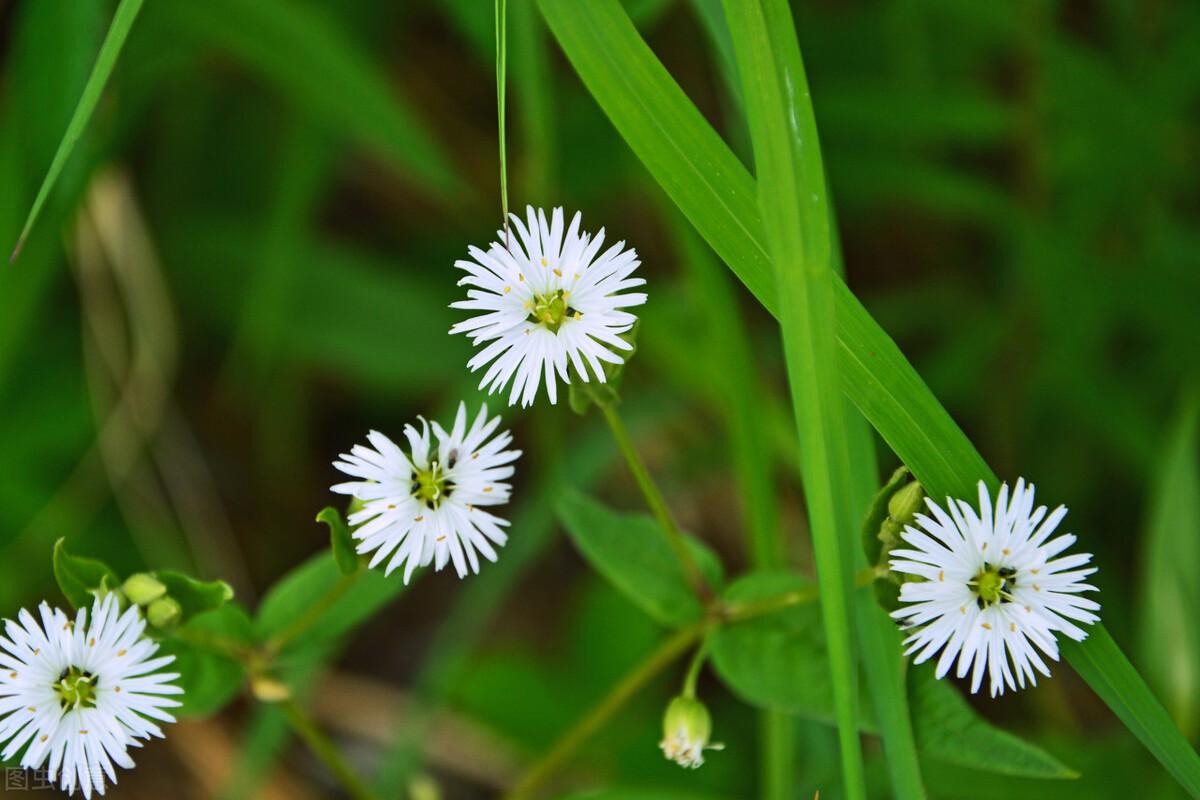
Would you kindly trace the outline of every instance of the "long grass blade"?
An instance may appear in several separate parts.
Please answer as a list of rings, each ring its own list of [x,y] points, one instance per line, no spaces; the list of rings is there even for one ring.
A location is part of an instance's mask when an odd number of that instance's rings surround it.
[[[656,58],[615,0],[538,0],[545,19],[582,80],[644,165],[718,254],[769,311],[777,315],[779,308],[753,179]],[[900,458],[913,470],[933,497],[970,497],[978,479],[997,487],[996,476],[896,346],[844,284],[835,280],[834,288],[841,388]],[[1193,797],[1200,797],[1200,759],[1100,624],[1083,644],[1065,646],[1062,651],[1088,683]]]
[[[834,303],[828,205],[825,195],[825,179],[806,79],[789,7],[780,0],[726,0],[725,9],[743,82],[743,92],[758,175],[758,200],[779,296],[781,326],[794,416],[800,440],[800,459],[818,575],[847,797],[866,797],[865,777],[858,728],[857,668],[854,640],[854,590],[845,538],[852,529],[849,450],[836,359]]]
[[[46,175],[39,189],[10,258],[10,263],[15,262],[63,169],[89,122],[131,29],[143,5],[144,0],[121,0],[74,112],[52,160]]]

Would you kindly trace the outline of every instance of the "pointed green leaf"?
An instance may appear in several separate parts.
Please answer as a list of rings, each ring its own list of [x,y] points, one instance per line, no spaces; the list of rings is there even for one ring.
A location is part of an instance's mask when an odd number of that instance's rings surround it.
[[[657,524],[651,517],[641,514],[624,514],[613,511],[576,490],[570,490],[557,504],[558,517],[582,555],[598,572],[650,616],[667,626],[681,626],[698,620],[704,610],[690,588],[682,567]],[[686,541],[699,568],[714,587],[721,584],[722,568],[715,554],[700,542],[688,536]]]
[[[121,581],[113,570],[97,559],[73,555],[67,552],[64,539],[60,538],[56,543],[53,553],[53,571],[57,582],[64,596],[74,608],[91,607],[97,592],[116,589],[121,585]]]

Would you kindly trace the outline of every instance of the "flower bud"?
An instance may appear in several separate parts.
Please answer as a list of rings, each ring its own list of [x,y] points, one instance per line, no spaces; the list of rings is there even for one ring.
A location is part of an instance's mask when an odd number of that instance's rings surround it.
[[[924,505],[924,493],[923,488],[919,482],[913,481],[898,489],[888,500],[888,517],[901,529],[912,522],[915,515],[921,511]]]
[[[277,679],[262,675],[258,675],[252,678],[250,683],[251,691],[254,697],[261,702],[270,704],[283,702],[291,699],[292,693],[289,687]]]
[[[144,607],[163,597],[167,592],[167,587],[152,575],[147,573],[135,573],[126,580],[121,588],[126,598],[136,605]]]
[[[665,757],[686,768],[697,768],[703,764],[703,750],[708,749],[723,749],[723,744],[709,744],[712,724],[710,715],[705,705],[695,698],[681,695],[674,698],[668,706],[663,719],[663,729],[664,735],[660,745]]]
[[[176,600],[170,597],[162,597],[149,604],[146,610],[146,617],[151,626],[162,629],[167,628],[175,624],[182,617],[182,608]]]

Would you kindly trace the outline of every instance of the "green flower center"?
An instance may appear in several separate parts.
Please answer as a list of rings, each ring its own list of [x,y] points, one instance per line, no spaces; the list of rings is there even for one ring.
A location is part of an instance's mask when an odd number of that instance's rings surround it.
[[[96,677],[91,674],[76,667],[68,667],[60,676],[58,682],[54,684],[54,689],[64,710],[83,708],[93,708],[96,704]]]
[[[430,509],[437,509],[442,501],[448,497],[453,490],[454,484],[448,480],[446,472],[437,461],[432,461],[427,469],[416,471],[412,485],[413,496]]]
[[[996,603],[1009,602],[1013,600],[1012,591],[1016,586],[1016,570],[1010,567],[998,567],[985,563],[983,568],[969,584],[977,596],[977,604],[980,609],[986,608]]]
[[[568,318],[578,319],[582,314],[569,306],[568,301],[569,293],[560,289],[546,295],[536,294],[530,306],[529,321],[541,325],[553,333],[557,332]]]

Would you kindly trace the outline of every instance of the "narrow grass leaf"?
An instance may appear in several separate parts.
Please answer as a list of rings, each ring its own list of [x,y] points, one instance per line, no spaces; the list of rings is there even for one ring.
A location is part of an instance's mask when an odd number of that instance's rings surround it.
[[[776,278],[787,370],[800,444],[800,459],[820,588],[847,797],[860,798],[867,794],[858,725],[852,569],[843,537],[852,527],[849,451],[836,357],[834,303],[830,240],[830,219],[823,167],[805,74],[788,4],[778,0],[726,0],[725,9],[739,67],[757,171],[759,207]]]
[[[1139,656],[1152,686],[1163,696],[1168,708],[1186,736],[1193,739],[1200,730],[1200,633],[1193,621],[1194,611],[1200,607],[1200,597],[1194,577],[1200,573],[1200,468],[1197,456],[1197,425],[1200,414],[1200,396],[1192,396],[1172,425],[1157,474],[1143,547],[1141,587]]]
[[[78,103],[33,203],[10,259],[10,263],[16,260],[29,234],[70,156],[88,124],[132,27],[143,5],[144,0],[121,0]]]

